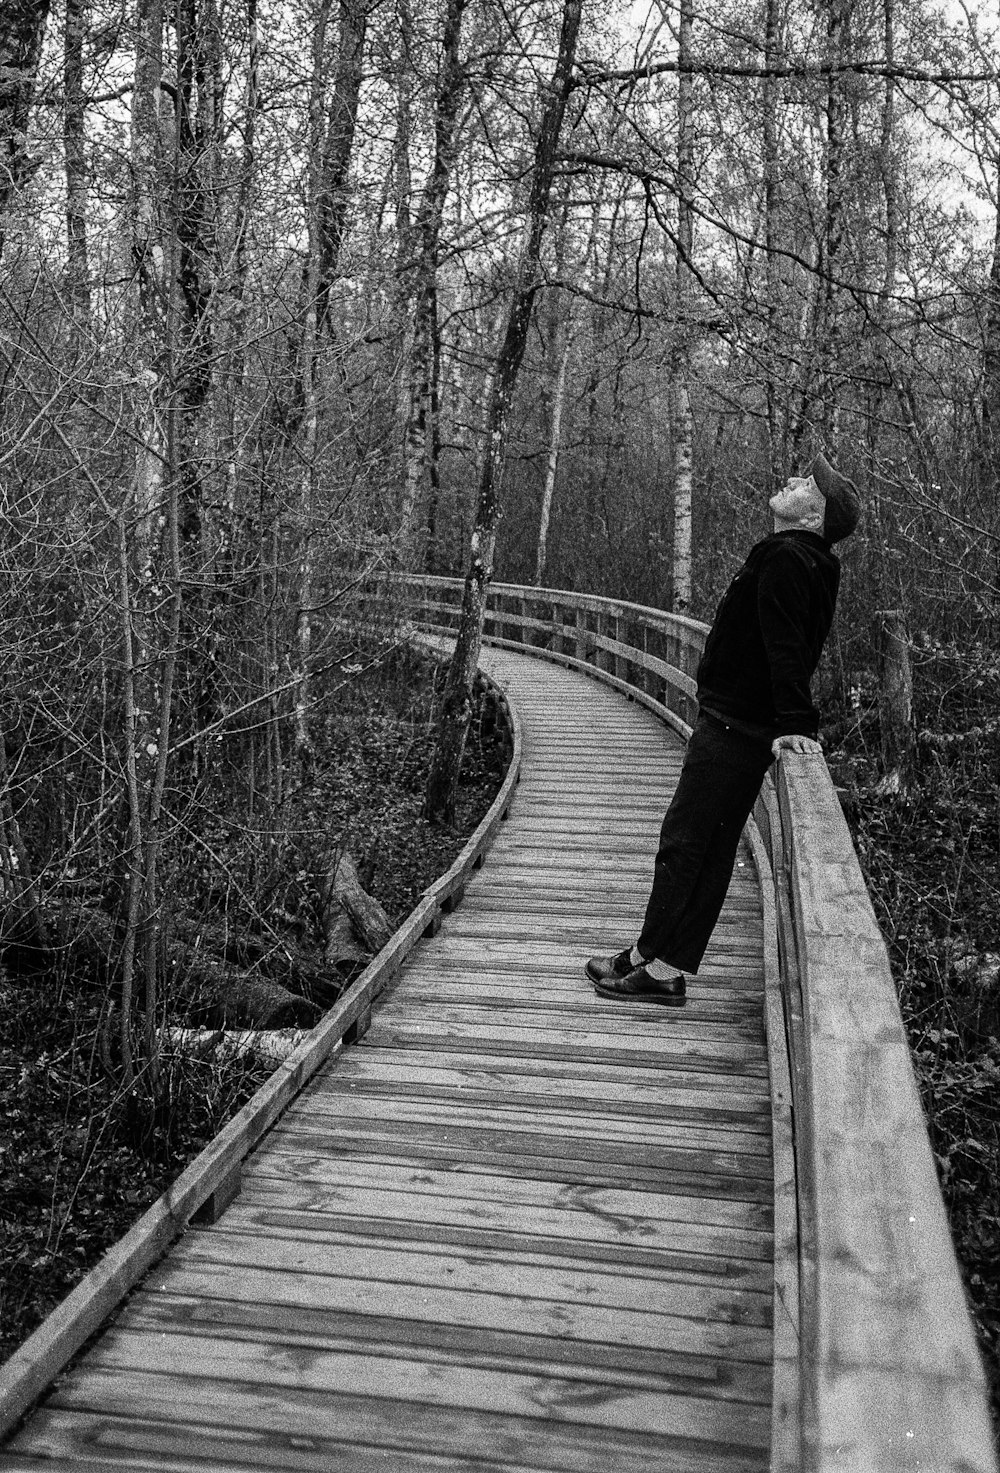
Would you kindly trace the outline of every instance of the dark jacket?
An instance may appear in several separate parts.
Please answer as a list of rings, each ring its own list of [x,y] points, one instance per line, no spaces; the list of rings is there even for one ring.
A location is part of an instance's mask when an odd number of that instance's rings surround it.
[[[840,562],[818,534],[800,529],[775,533],[755,545],[729,587],[717,611],[698,670],[698,698],[703,710],[768,737],[794,733],[817,737],[819,714],[811,699],[810,682],[832,622],[840,576]]]

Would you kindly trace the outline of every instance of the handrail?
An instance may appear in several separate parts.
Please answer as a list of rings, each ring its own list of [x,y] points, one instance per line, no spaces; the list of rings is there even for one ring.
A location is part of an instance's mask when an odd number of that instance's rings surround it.
[[[696,670],[708,627],[693,619],[630,603],[552,589],[492,583],[484,630],[491,643],[531,651],[587,673],[599,672],[604,680],[651,707],[686,739],[696,712]],[[460,580],[437,576],[396,575],[390,585],[408,591],[407,612],[416,624],[437,633],[455,633],[464,588]]]
[[[367,1030],[374,1001],[396,976],[418,940],[437,931],[441,917],[460,902],[472,870],[479,868],[509,810],[520,774],[523,747],[521,719],[502,689],[491,678],[484,676],[508,724],[513,748],[505,778],[488,811],[446,872],[426,889],[415,907],[380,951],[312,1030],[166,1191],[85,1276],[21,1346],[0,1367],[0,1439],[5,1437],[86,1341],[195,1217],[213,1219],[238,1193],[242,1162],[320,1067],[342,1044],[356,1041]]]
[[[881,1473],[910,1468],[936,1473],[997,1473],[984,1374],[952,1244],[887,954],[839,803],[823,758],[787,753],[766,781],[748,830],[764,893],[766,1025],[771,1069],[775,1172],[775,1350],[771,1466],[774,1473]],[[497,583],[491,586],[483,637],[584,671],[643,703],[686,738],[696,711],[694,675],[707,630],[703,623],[626,602],[558,590]],[[438,632],[455,631],[464,586],[456,579],[408,576],[393,578],[415,623]]]

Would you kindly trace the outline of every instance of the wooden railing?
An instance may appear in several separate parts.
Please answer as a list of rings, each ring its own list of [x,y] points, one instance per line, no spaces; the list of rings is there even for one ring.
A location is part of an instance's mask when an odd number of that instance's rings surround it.
[[[785,753],[766,781],[748,832],[762,884],[765,925],[765,1016],[771,1072],[775,1178],[774,1379],[772,1469],[821,1473],[917,1469],[932,1473],[997,1473],[986,1383],[951,1241],[885,946],[824,759]],[[620,601],[548,589],[494,584],[485,625],[485,638],[584,670],[646,705],[686,738],[696,712],[695,674],[707,627],[695,621]],[[421,628],[442,632],[455,629],[463,590],[459,580],[426,577],[394,580],[408,617]]]

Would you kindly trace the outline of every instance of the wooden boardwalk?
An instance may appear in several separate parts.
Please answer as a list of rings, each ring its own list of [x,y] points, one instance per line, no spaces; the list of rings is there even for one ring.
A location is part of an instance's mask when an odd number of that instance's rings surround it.
[[[360,1044],[341,1050],[288,1111],[245,1166],[242,1193],[215,1226],[190,1229],[0,1456],[0,1469],[287,1470],[558,1470],[562,1473],[727,1473],[768,1468],[771,1419],[772,1181],[769,1086],[762,1020],[762,929],[756,877],[744,853],[712,946],[683,1011],[599,1000],[581,971],[587,954],[632,940],[646,893],[659,820],[680,766],[680,745],[651,714],[587,678],[529,657],[488,650],[483,663],[507,685],[524,721],[524,774],[507,825],[457,911],[412,956]]]

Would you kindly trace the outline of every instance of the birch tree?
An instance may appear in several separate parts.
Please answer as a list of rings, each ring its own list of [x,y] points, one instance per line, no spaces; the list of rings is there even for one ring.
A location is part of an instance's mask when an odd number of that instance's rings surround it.
[[[671,609],[680,613],[690,608],[692,588],[692,499],[694,438],[691,399],[691,267],[694,245],[693,194],[695,157],[695,115],[694,78],[690,70],[694,17],[693,0],[681,0],[678,37],[677,189],[677,236],[675,252],[675,296],[677,325],[672,364],[674,469],[673,556],[672,560]]]
[[[162,214],[164,174],[160,114],[163,31],[162,0],[139,0],[136,17],[131,122],[133,300],[135,397],[135,446],[134,503],[128,523],[123,516],[119,524],[120,609],[123,622],[124,761],[128,814],[126,921],[122,955],[121,1054],[126,1085],[133,1080],[133,1011],[136,984],[142,980],[147,1056],[154,1056],[158,915],[157,866],[162,800],[170,748],[171,682],[163,667],[163,611],[169,596],[165,582],[162,527],[166,519],[169,465],[166,425],[169,395],[167,332],[170,288],[166,226]],[[180,590],[173,579],[175,606]]]

